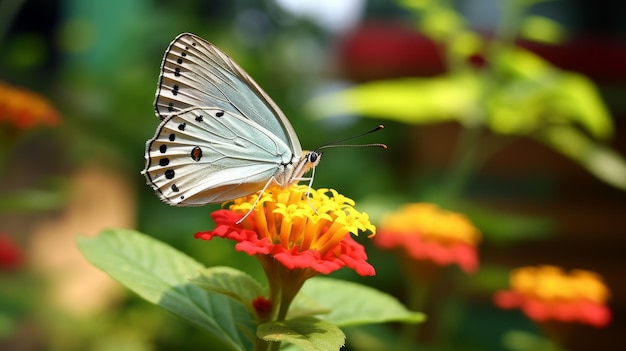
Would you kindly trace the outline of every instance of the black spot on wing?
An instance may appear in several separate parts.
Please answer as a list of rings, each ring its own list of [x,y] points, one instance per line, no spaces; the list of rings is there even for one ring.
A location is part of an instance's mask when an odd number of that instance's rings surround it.
[[[190,154],[191,157],[194,161],[199,162],[202,157],[202,150],[199,146],[195,146],[192,150]]]

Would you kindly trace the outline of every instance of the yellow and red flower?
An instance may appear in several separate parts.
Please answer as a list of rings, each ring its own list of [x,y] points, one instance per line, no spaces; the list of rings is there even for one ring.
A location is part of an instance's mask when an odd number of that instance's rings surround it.
[[[42,125],[52,126],[58,124],[59,120],[59,114],[49,102],[43,97],[33,92],[19,88],[0,82],[0,122],[4,122],[19,130],[24,130],[33,128]]]
[[[609,290],[599,275],[593,272],[584,270],[573,270],[567,273],[558,267],[546,265],[534,267],[524,267],[513,270],[510,275],[510,290],[497,291],[494,296],[494,302],[498,307],[506,309],[519,308],[531,319],[538,322],[554,321],[563,322],[578,322],[598,327],[602,327],[609,324],[612,315],[606,304],[609,294]]]
[[[302,185],[295,185],[285,189],[274,187],[267,189],[260,196],[256,193],[237,200],[226,209],[219,210],[211,214],[217,226],[211,231],[196,233],[195,238],[209,240],[216,236],[237,241],[236,250],[260,257],[267,256],[289,269],[303,269],[314,275],[319,273],[328,274],[344,266],[354,269],[361,276],[370,276],[375,274],[374,268],[368,263],[364,247],[352,239],[350,234],[358,235],[359,232],[369,231],[375,234],[375,228],[369,221],[367,214],[356,211],[353,206],[355,202],[331,189],[314,190]],[[239,220],[251,210],[257,201],[258,202],[248,217],[238,224]]]
[[[384,217],[380,225],[379,230],[374,242],[379,247],[389,249],[398,247],[403,248],[411,259],[432,261],[438,265],[444,266],[456,263],[466,272],[471,273],[478,269],[478,256],[476,247],[481,238],[481,234],[464,215],[444,210],[433,204],[427,203],[415,203],[406,205],[399,210]]]

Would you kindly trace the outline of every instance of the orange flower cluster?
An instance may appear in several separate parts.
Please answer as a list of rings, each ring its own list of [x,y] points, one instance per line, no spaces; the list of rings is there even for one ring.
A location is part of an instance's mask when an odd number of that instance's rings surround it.
[[[59,114],[47,100],[41,96],[28,90],[17,88],[0,82],[0,122],[5,122],[21,130],[31,129],[40,125],[56,125],[59,121]]]
[[[510,275],[511,290],[499,291],[494,295],[494,300],[497,306],[507,309],[519,308],[531,319],[540,322],[551,320],[563,322],[578,322],[598,327],[606,326],[610,322],[611,313],[606,304],[610,292],[599,275],[593,272],[582,270],[572,270],[568,274],[558,267],[546,265],[535,267],[523,267],[512,271]]]
[[[471,273],[478,269],[478,256],[476,247],[481,238],[481,234],[464,215],[444,210],[433,204],[425,203],[415,203],[406,205],[397,212],[387,215],[382,221],[379,227],[378,235],[374,238],[374,242],[380,247],[388,249],[398,247],[404,248],[409,256],[417,260],[429,260],[439,265],[448,265],[456,263],[466,272]]]

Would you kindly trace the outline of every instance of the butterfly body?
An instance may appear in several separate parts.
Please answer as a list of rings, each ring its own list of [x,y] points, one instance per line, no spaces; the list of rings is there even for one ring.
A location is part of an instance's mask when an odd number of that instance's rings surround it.
[[[155,101],[156,116],[161,120],[154,137],[146,143],[146,166],[143,172],[148,182],[166,203],[177,206],[196,206],[227,201],[261,191],[273,183],[285,187],[301,180],[306,172],[317,165],[321,156],[315,152],[303,151],[293,128],[283,113],[265,92],[233,61],[216,47],[193,34],[185,33],[175,38],[166,51],[163,61]]]

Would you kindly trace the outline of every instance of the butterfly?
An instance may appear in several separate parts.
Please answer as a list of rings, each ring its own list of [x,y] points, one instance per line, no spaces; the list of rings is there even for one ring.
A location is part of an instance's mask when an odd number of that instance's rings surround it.
[[[198,206],[229,201],[261,191],[273,184],[285,187],[304,179],[304,174],[315,167],[321,159],[321,153],[314,151],[303,151],[294,129],[285,115],[276,104],[246,72],[227,55],[211,43],[191,33],[182,33],[171,42],[164,55],[155,98],[155,111],[160,123],[153,138],[147,141],[145,154],[146,164],[142,172],[150,185],[165,203],[175,206]]]

